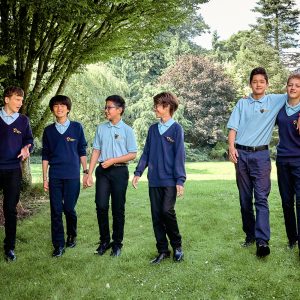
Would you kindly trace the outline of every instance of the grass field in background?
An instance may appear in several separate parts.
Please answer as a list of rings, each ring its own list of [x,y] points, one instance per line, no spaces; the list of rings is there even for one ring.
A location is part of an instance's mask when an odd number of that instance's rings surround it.
[[[125,234],[124,244],[121,257],[111,258],[108,253],[101,257],[93,254],[99,239],[94,200],[94,188],[82,190],[77,207],[78,217],[78,245],[73,249],[68,249],[62,258],[57,259],[51,258],[52,248],[50,234],[50,216],[48,203],[43,206],[39,213],[23,221],[18,224],[16,249],[17,261],[10,264],[0,259],[0,299],[299,299],[300,291],[300,264],[297,249],[287,250],[281,205],[276,181],[272,180],[272,190],[270,196],[270,217],[272,234],[270,243],[271,255],[265,259],[256,259],[254,246],[244,249],[239,246],[245,237],[242,231],[237,188],[235,184],[233,164],[228,163],[187,163],[188,179],[185,190],[185,196],[177,201],[176,209],[180,230],[183,237],[183,246],[186,259],[181,263],[174,263],[171,259],[164,261],[159,265],[150,265],[149,261],[156,255],[155,241],[151,222],[147,183],[143,180],[136,191],[129,185],[127,196]],[[41,167],[34,164],[32,170],[35,182],[39,181]],[[4,230],[0,229],[0,240],[4,239]],[[130,165],[131,174],[135,165]]]

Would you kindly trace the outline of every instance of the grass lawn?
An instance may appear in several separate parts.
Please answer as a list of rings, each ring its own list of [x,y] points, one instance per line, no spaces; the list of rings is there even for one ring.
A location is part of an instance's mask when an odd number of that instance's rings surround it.
[[[150,265],[149,261],[156,255],[155,241],[152,229],[146,180],[141,182],[137,191],[129,186],[127,196],[124,248],[120,257],[112,258],[108,253],[101,257],[93,254],[99,241],[94,200],[94,189],[82,190],[77,207],[78,217],[78,245],[73,249],[68,249],[62,258],[56,259],[51,257],[52,249],[50,237],[50,216],[48,203],[43,206],[39,213],[23,221],[18,224],[16,249],[17,261],[13,263],[7,263],[0,258],[0,299],[300,299],[300,263],[297,249],[288,250],[279,195],[276,180],[272,180],[272,189],[270,197],[271,225],[272,235],[270,243],[271,255],[265,259],[256,259],[254,246],[244,249],[239,246],[245,237],[242,231],[237,189],[234,178],[233,164],[225,163],[187,163],[188,178],[184,198],[178,200],[176,208],[185,254],[185,262],[175,264],[171,259],[164,261],[159,265]],[[40,181],[40,166],[33,166],[34,182]],[[4,236],[4,230],[0,229],[0,241]]]

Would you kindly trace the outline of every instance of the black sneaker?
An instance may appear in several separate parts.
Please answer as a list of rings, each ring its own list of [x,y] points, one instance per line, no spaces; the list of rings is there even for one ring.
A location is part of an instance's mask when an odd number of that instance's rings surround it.
[[[256,246],[257,246],[256,256],[260,258],[262,258],[268,256],[270,253],[270,249],[267,242],[265,241],[259,241]]]
[[[57,258],[62,256],[63,255],[65,251],[64,247],[55,247],[55,248],[52,255],[53,257],[57,257]]]
[[[111,248],[111,243],[103,242],[105,243],[100,243],[99,247],[95,250],[94,254],[97,254],[101,256],[109,249]]]
[[[76,237],[72,236],[68,236],[67,239],[66,243],[66,247],[70,248],[74,248],[76,245]]]
[[[14,261],[16,260],[16,256],[14,252],[14,250],[10,249],[12,250],[5,250],[5,257],[6,261]]]

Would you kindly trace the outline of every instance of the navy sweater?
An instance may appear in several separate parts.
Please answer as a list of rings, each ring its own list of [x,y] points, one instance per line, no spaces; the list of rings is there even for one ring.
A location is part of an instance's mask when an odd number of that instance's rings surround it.
[[[26,145],[31,144],[31,149],[33,149],[33,139],[32,132],[30,126],[28,117],[20,114],[18,118],[10,125],[6,124],[0,116],[0,169],[15,169],[20,168],[20,164],[21,158],[16,158],[20,153],[21,149]]]
[[[299,113],[298,112],[290,116],[289,117],[286,113],[285,106],[279,111],[276,122],[279,128],[279,142],[277,146],[277,156],[276,161],[279,162],[300,161],[300,137],[297,129],[296,129],[298,117]]]
[[[184,136],[182,127],[178,123],[174,122],[166,132],[160,135],[158,128],[158,123],[151,125],[149,129],[148,134],[142,156],[141,157],[134,173],[137,176],[141,176],[146,167],[148,167],[148,173],[149,187],[163,187],[179,185],[183,185],[186,179],[185,164]]]
[[[84,134],[81,124],[77,122],[71,121],[68,128],[64,134],[60,134],[57,130],[54,123],[46,127],[43,134],[43,139],[42,160],[45,160],[49,162],[49,177],[53,178],[66,179],[75,179],[80,178],[80,157],[86,156],[86,149],[87,145]]]

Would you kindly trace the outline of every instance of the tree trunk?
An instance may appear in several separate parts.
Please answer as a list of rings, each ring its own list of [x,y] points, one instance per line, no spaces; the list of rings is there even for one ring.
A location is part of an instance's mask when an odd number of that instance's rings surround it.
[[[29,158],[22,162],[21,166],[22,172],[22,190],[26,190],[32,186],[32,178],[30,164],[30,156]]]

